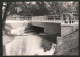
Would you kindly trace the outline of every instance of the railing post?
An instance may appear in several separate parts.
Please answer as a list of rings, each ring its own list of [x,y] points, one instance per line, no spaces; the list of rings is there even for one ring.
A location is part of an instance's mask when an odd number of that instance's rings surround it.
[[[61,14],[61,22],[64,22],[63,18],[63,14]]]
[[[54,20],[55,22],[55,18],[54,16]]]

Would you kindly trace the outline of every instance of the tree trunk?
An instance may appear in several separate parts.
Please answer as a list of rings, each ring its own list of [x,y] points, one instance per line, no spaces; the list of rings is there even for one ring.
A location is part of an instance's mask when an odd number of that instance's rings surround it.
[[[3,26],[2,29],[5,25],[6,18],[8,11],[8,10],[10,3],[6,3],[8,4],[4,7],[6,7],[4,11],[3,16],[2,22]]]

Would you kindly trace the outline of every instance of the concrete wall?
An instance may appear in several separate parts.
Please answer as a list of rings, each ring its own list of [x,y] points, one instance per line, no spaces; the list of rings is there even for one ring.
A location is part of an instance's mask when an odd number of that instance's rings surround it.
[[[57,34],[39,34],[40,37],[49,41],[56,44],[57,42]]]
[[[65,36],[73,32],[73,26],[61,26],[61,36]]]
[[[60,23],[56,23],[46,22],[32,22],[33,27],[34,26],[43,27],[44,29],[44,33],[52,34],[56,34],[61,33],[61,24]]]
[[[78,24],[61,24],[61,36],[65,36],[73,32],[80,27],[79,26]]]
[[[9,25],[10,25],[13,29],[23,27],[21,26],[26,27],[29,22],[30,21],[23,22],[25,21],[9,21],[5,23]]]

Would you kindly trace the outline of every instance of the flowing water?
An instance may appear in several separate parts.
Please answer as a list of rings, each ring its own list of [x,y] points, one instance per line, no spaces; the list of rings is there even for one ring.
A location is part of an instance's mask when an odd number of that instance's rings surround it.
[[[18,55],[23,56],[24,56],[27,55],[25,56],[30,55],[53,55],[55,51],[55,44],[45,39],[44,39],[38,35],[33,33],[24,33],[23,29],[24,31],[24,27],[20,27],[22,28],[14,29],[10,32],[15,35],[14,40],[9,43],[5,45],[6,56],[14,56],[15,55],[20,56]],[[7,39],[6,38],[6,40],[7,40]]]
[[[26,36],[15,36],[15,39],[11,42],[7,44],[6,45],[6,55],[24,55],[22,56],[27,55],[53,55],[54,51],[55,51],[54,44],[50,44],[53,46],[49,48],[51,49],[49,50],[48,50],[50,45],[48,43],[50,42],[46,40],[45,40],[40,37],[36,35],[29,34]],[[45,45],[44,47],[41,47],[42,43],[43,42],[44,42],[43,45],[45,44]],[[47,50],[45,51],[44,52],[44,48]],[[47,47],[45,47],[46,46],[47,45]]]
[[[13,29],[11,29],[11,34],[15,35],[11,37],[12,36],[6,35],[7,36],[3,35],[3,45],[5,45],[5,47],[3,53],[5,52],[5,56],[16,56],[14,55],[18,56],[22,56],[33,55],[54,55],[55,49],[56,44],[55,46],[55,44],[51,42],[46,39],[45,40],[42,36],[41,38],[38,34],[30,33],[32,32],[28,33],[24,33],[24,30],[28,23],[26,22],[20,22],[22,21],[18,22],[15,22],[15,23],[11,21],[11,24],[10,22],[9,24],[10,20],[7,24],[11,26]],[[24,25],[21,25],[22,24]]]

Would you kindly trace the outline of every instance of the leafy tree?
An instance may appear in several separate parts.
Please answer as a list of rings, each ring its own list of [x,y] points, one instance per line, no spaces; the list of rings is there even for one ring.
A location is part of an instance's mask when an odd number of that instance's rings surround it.
[[[59,14],[63,13],[66,9],[63,5],[63,2],[57,1],[51,1],[47,3],[50,5],[49,10],[50,10],[50,14],[53,14],[51,15],[55,14]]]
[[[41,15],[45,15],[49,14],[49,12],[47,8],[45,6],[44,2],[38,1],[37,0],[35,5],[31,4],[31,2],[28,4],[26,4],[26,2],[21,3],[17,2],[18,3],[14,2],[13,1],[12,5],[10,5],[9,12],[10,10],[10,15],[17,14],[23,16],[33,16],[31,15],[36,16],[37,14],[37,16]],[[20,9],[21,9],[21,10],[20,11]],[[44,12],[43,13],[43,11],[44,11]]]
[[[79,2],[75,2],[75,0],[72,4],[74,8],[73,7],[73,11],[79,13]]]
[[[39,16],[42,15],[46,15],[50,14],[48,9],[47,9],[45,4],[44,1],[40,2],[42,1],[37,1],[36,4],[38,7],[39,8],[34,8],[33,6],[33,9],[31,11],[33,15]]]
[[[76,2],[72,2],[74,3],[70,4],[69,5],[70,1],[66,2],[67,1],[61,2],[63,1],[35,1],[35,4],[32,4],[32,1],[28,1],[30,2],[11,2],[11,3],[8,10],[9,12],[8,11],[9,14],[7,15],[11,15],[15,14],[23,16],[38,16],[45,15],[49,15],[53,14],[51,15],[56,14],[61,14],[65,12],[70,12],[74,11],[77,12],[78,10],[78,3]]]

